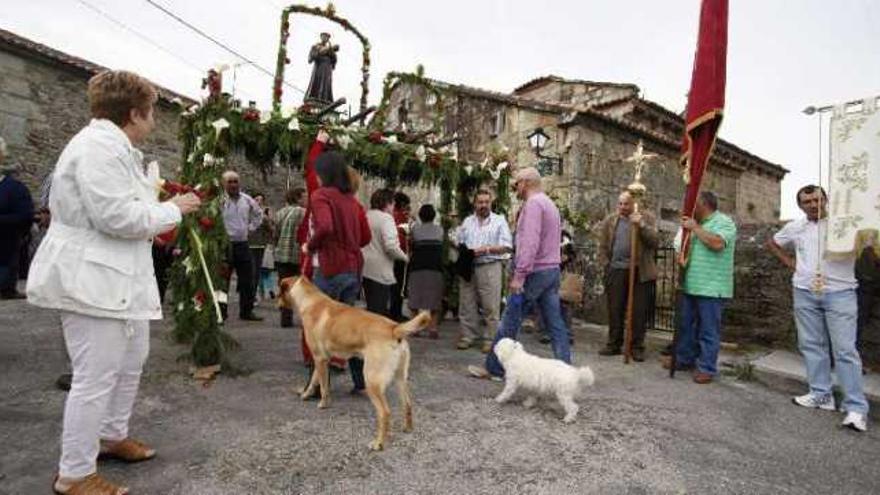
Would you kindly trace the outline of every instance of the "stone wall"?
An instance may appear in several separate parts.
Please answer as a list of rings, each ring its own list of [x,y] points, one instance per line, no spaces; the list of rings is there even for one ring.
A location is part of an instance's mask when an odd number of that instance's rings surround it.
[[[737,214],[742,222],[753,223],[760,223],[779,218],[780,212],[781,182],[769,174],[757,171],[751,171],[747,173],[742,173],[737,184]]]
[[[46,60],[0,49],[0,134],[8,144],[9,161],[21,164],[20,179],[30,188],[36,202],[40,182],[52,171],[63,148],[72,137],[89,122],[89,111],[86,90],[90,73],[81,69]],[[142,148],[146,161],[157,160],[160,164],[164,177],[172,178],[176,176],[181,162],[181,148],[178,138],[178,107],[164,99],[160,99],[155,109],[156,128]],[[241,157],[233,157],[228,165],[243,174],[243,186],[247,190],[260,190],[269,195],[272,206],[281,206],[287,181],[286,169],[280,168],[265,178]],[[292,173],[294,183],[301,184],[301,171],[295,169]]]
[[[792,313],[790,272],[764,248],[764,241],[779,228],[779,224],[739,225],[736,250],[734,279],[735,295],[725,308],[722,333],[722,339],[726,342],[749,343],[781,347],[793,347],[797,341]],[[581,316],[589,321],[605,324],[608,320],[604,294],[601,284],[601,268],[595,265],[596,238],[590,237],[579,249],[579,271],[586,276],[585,302],[579,312]],[[673,293],[657,290],[658,297],[663,298],[662,304],[670,304],[673,300]],[[666,279],[671,286],[672,274],[664,271],[661,264],[659,276]],[[664,245],[669,245],[671,239],[669,235],[662,235]]]
[[[9,146],[9,160],[21,165],[20,179],[36,192],[43,178],[52,171],[61,152],[69,140],[90,121],[86,90],[89,73],[84,71],[0,50],[0,132]],[[177,110],[167,101],[161,100],[155,111],[156,130],[143,148],[147,160],[158,160],[167,176],[181,163],[177,135]]]

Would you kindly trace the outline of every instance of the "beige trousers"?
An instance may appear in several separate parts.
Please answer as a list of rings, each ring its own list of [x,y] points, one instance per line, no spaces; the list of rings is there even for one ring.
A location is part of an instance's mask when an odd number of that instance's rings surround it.
[[[459,277],[459,316],[461,327],[462,339],[472,341],[478,338],[490,340],[494,337],[500,317],[503,265],[502,261],[475,265],[475,270],[470,282]],[[481,330],[481,312],[486,321],[486,325]]]

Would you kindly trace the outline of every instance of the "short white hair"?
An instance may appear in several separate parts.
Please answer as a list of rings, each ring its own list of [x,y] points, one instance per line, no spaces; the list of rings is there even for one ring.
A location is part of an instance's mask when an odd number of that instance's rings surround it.
[[[222,174],[222,181],[225,182],[233,178],[240,178],[238,173],[229,169]]]

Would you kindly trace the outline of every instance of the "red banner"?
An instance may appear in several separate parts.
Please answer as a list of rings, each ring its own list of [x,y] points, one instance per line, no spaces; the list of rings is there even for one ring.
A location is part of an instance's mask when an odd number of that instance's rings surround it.
[[[682,149],[681,163],[685,167],[684,178],[687,183],[683,209],[683,215],[693,216],[700,185],[715,143],[716,137],[722,118],[725,96],[728,13],[728,0],[703,0],[701,8],[699,32],[686,113],[686,126]],[[681,252],[686,252],[687,241],[690,233],[685,231]]]

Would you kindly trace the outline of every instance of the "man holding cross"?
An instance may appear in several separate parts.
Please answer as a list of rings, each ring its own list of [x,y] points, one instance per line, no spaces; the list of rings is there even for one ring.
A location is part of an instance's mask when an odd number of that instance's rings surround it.
[[[603,284],[607,299],[609,318],[609,334],[606,346],[599,351],[599,355],[608,356],[619,355],[624,342],[624,327],[628,302],[630,269],[635,270],[634,286],[632,292],[633,303],[632,344],[632,358],[638,362],[644,361],[644,342],[646,322],[646,314],[645,307],[649,285],[657,278],[657,271],[654,259],[658,240],[655,216],[649,211],[640,212],[636,211],[634,198],[629,191],[622,191],[618,198],[617,211],[607,216],[600,225],[600,233],[599,265],[604,268]],[[633,238],[632,229],[636,229],[639,241],[638,257],[634,262],[630,259]]]

